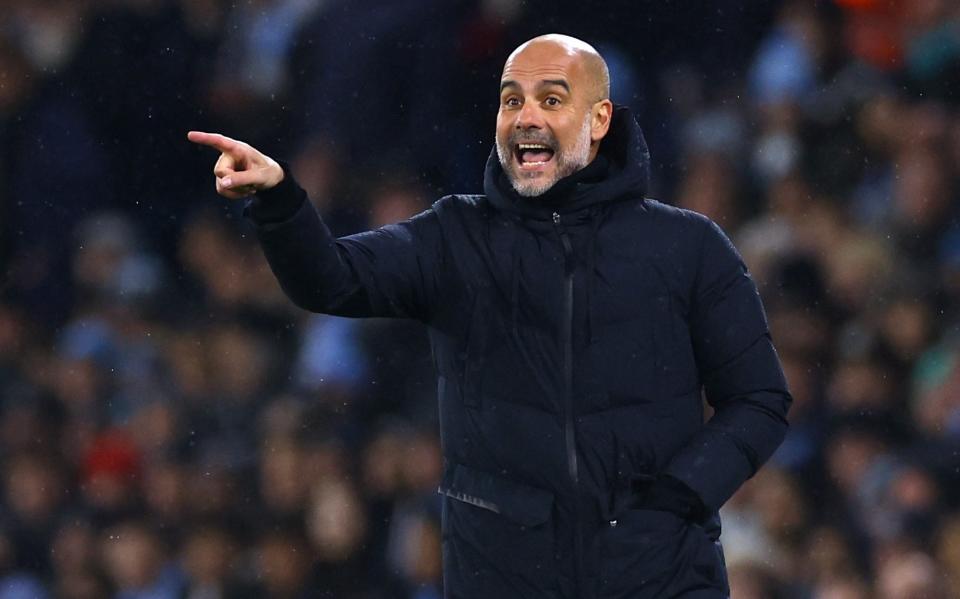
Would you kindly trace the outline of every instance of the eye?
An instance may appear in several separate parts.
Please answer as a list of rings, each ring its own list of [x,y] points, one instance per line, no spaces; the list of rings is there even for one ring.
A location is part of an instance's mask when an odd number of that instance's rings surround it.
[[[520,105],[520,99],[515,96],[509,96],[502,101],[503,105],[509,107],[516,107]]]
[[[561,104],[561,100],[558,97],[554,96],[550,96],[546,98],[545,103],[549,106],[558,106]]]

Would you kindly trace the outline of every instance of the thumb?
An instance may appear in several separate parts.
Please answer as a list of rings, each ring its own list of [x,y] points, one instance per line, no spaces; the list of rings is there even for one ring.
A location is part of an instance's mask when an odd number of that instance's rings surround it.
[[[220,179],[221,186],[225,189],[233,189],[241,187],[252,187],[259,188],[260,179],[258,176],[258,170],[236,171],[231,171],[226,173]]]
[[[221,179],[221,186],[227,189],[234,189],[240,187],[246,187],[257,190],[262,190],[269,189],[275,186],[283,179],[284,175],[282,168],[279,164],[272,160],[269,160],[268,164],[264,166],[241,171],[228,171]]]

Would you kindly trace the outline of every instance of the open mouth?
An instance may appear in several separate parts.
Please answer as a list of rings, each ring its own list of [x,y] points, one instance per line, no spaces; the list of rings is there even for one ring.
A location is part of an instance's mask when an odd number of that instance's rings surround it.
[[[515,146],[515,154],[521,168],[535,169],[546,165],[554,156],[554,150],[549,146],[545,144],[535,143],[520,143]]]

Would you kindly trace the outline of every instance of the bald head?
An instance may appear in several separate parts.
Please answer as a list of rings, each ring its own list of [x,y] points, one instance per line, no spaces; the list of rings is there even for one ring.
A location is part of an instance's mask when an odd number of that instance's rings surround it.
[[[609,98],[609,74],[605,62],[592,46],[578,39],[563,35],[551,34],[535,38],[518,47],[507,59],[500,82],[500,106],[497,118],[497,152],[501,165],[517,192],[525,196],[536,196],[546,192],[559,180],[581,169],[596,158],[601,141],[609,130],[614,107]]]
[[[532,39],[518,46],[507,58],[504,68],[505,74],[510,68],[522,55],[534,54],[539,56],[548,57],[552,55],[563,55],[574,60],[583,78],[586,94],[592,104],[593,103],[608,99],[610,94],[610,79],[609,70],[605,61],[593,46],[577,38],[561,34],[545,34]]]

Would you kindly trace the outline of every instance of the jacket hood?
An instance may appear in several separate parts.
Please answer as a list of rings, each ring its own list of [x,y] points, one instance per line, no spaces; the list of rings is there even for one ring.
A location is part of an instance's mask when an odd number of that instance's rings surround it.
[[[495,146],[492,150],[485,167],[484,188],[486,196],[498,209],[535,218],[550,219],[553,212],[570,213],[595,204],[617,201],[626,197],[645,197],[648,187],[650,155],[642,131],[629,109],[624,106],[615,105],[609,131],[601,142],[597,158],[585,168],[559,180],[555,185],[543,194],[533,197],[523,197],[514,190],[498,159]]]

